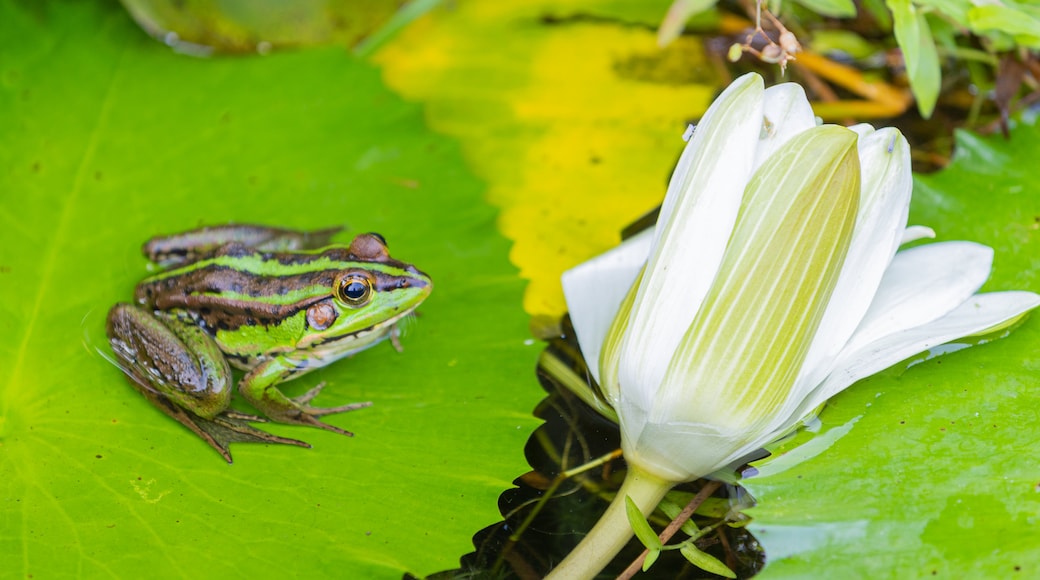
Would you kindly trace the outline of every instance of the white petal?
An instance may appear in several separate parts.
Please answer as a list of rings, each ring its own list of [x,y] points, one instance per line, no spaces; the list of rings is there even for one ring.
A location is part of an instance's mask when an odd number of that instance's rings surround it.
[[[631,420],[632,410],[620,412],[622,428],[622,444],[626,460],[638,464],[641,468],[669,481],[688,481],[715,471],[731,462],[738,450],[745,446],[746,438],[752,434],[741,432],[723,432],[713,425],[690,423],[655,423],[635,414]]]
[[[797,389],[811,388],[824,378],[831,362],[850,338],[867,311],[880,284],[885,271],[897,249],[906,225],[912,186],[909,145],[897,130],[889,128],[868,132],[861,126],[858,148],[861,161],[862,183],[860,206],[855,232],[838,282],[804,365]]]
[[[794,136],[815,126],[815,117],[802,87],[795,83],[783,83],[766,89],[763,98],[763,127],[755,153],[754,171],[758,169],[765,160],[789,141]]]
[[[1040,305],[1040,295],[1031,292],[1011,291],[980,294],[974,296],[945,316],[926,324],[883,337],[856,350],[843,352],[834,372],[806,399],[791,418],[796,422],[831,397],[861,379],[881,371],[911,356],[962,337],[978,334],[1015,319],[1024,313]]]
[[[605,336],[620,305],[646,260],[654,230],[648,229],[625,241],[616,247],[563,273],[561,281],[571,320],[588,367],[595,379],[599,381],[599,357]]]
[[[752,155],[762,127],[761,102],[764,89],[761,77],[752,73],[738,79],[726,89],[707,111],[682,156],[672,179],[659,219],[646,270],[633,306],[628,330],[621,347],[619,378],[622,387],[654,389],[660,382],[672,353],[703,300],[718,268],[737,214],[744,189],[751,172]]]
[[[848,129],[854,131],[861,139],[867,137],[876,131],[873,126],[867,123],[860,123],[848,127]]]
[[[847,348],[854,349],[884,336],[930,322],[944,315],[960,305],[979,289],[989,276],[994,251],[986,246],[971,242],[958,241],[929,244],[902,251],[897,254],[886,272],[876,296],[861,324],[849,342]]]
[[[908,243],[922,239],[934,239],[936,235],[935,231],[931,228],[926,226],[914,225],[906,228],[900,241],[900,245],[904,245]]]
[[[791,146],[770,158],[753,178],[745,192],[745,200],[720,270],[703,306],[674,353],[650,411],[650,420],[712,423],[733,428],[767,422],[788,399],[836,283],[853,234],[861,185],[856,135],[842,127],[828,125],[802,132],[791,141]]]
[[[752,133],[757,139],[762,122],[763,80],[755,73],[747,73],[734,81],[717,97],[696,126],[693,135],[689,139],[671,176],[666,194],[659,215],[657,225],[668,224],[681,198],[699,196],[686,194],[699,192],[696,186],[703,185],[712,177],[722,177],[718,184],[725,186],[728,182],[739,181],[742,189],[748,178],[726,174],[726,169],[740,167],[742,159],[750,163],[748,142],[754,142],[745,135]],[[721,145],[727,145],[726,150],[734,153],[726,156],[717,148]],[[654,245],[663,233],[658,231]]]

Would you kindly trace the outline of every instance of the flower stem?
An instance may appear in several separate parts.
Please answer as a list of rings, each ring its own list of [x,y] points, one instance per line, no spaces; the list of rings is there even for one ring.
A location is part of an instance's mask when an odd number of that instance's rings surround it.
[[[626,477],[616,496],[598,522],[589,533],[579,544],[548,576],[548,580],[579,579],[591,579],[609,563],[634,535],[627,518],[625,506],[625,496],[631,497],[645,516],[653,510],[664,496],[677,483],[658,478],[643,471],[631,463]]]

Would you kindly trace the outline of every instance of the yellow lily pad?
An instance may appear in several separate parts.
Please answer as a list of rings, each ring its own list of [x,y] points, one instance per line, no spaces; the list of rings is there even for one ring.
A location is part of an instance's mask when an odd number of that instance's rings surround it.
[[[572,2],[458,3],[435,11],[414,24],[376,55],[388,85],[408,98],[424,102],[431,127],[459,139],[471,168],[489,184],[488,199],[501,210],[498,227],[514,244],[509,257],[530,283],[523,302],[528,314],[558,316],[566,310],[558,278],[564,270],[617,244],[621,228],[662,201],[670,171],[684,143],[680,138],[688,122],[702,115],[719,84],[698,41],[683,37],[664,50],[657,47],[653,22],[663,14],[668,2],[649,2],[643,7],[576,1]]]

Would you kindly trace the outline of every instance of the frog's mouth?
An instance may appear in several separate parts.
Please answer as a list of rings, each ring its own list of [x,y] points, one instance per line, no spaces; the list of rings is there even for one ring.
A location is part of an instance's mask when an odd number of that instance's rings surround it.
[[[305,365],[309,368],[318,368],[332,363],[345,357],[366,349],[387,339],[391,339],[396,349],[401,350],[400,345],[397,340],[401,333],[400,326],[410,319],[415,318],[414,312],[410,310],[386,320],[383,324],[376,327],[364,329],[354,333],[336,336],[320,336],[306,337],[298,343],[297,349],[307,353]]]

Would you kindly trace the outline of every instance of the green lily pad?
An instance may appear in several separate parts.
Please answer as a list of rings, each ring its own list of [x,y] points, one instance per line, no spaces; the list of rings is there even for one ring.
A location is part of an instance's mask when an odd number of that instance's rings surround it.
[[[521,450],[537,420],[529,413],[542,394],[532,379],[538,346],[528,344],[527,318],[521,309],[523,284],[507,257],[509,245],[495,230],[496,212],[483,202],[484,185],[467,172],[456,144],[425,129],[422,112],[384,89],[377,70],[336,48],[260,57],[202,60],[177,55],[140,31],[117,4],[71,0],[28,3],[0,2],[0,191],[3,197],[0,264],[0,349],[7,361],[0,369],[0,558],[8,575],[23,577],[265,577],[279,575],[399,578],[405,572],[424,574],[456,566],[458,556],[470,550],[473,531],[497,520],[496,497],[525,466]],[[148,404],[95,349],[105,349],[103,317],[112,303],[131,298],[134,284],[148,273],[138,247],[148,236],[233,220],[311,229],[343,223],[351,233],[378,231],[387,237],[393,254],[431,273],[436,288],[404,335],[401,354],[385,344],[283,386],[293,396],[322,380],[329,384],[315,404],[328,406],[371,399],[373,407],[328,419],[358,434],[352,439],[313,429],[265,424],[264,429],[310,442],[315,448],[233,444],[234,464],[229,466],[201,440]]]
[[[756,464],[759,474],[742,482],[758,500],[751,527],[765,549],[767,562],[761,578],[815,577],[823,570],[832,577],[1032,577],[1040,575],[1040,531],[1040,478],[1033,459],[1040,443],[1036,409],[1040,409],[1040,318],[1035,314],[1007,337],[944,356],[912,361],[860,382],[828,403],[817,426],[776,447],[774,455]],[[1030,119],[1016,124],[1010,140],[958,133],[956,157],[945,171],[917,178],[910,222],[934,227],[940,240],[969,239],[992,246],[996,252],[994,271],[984,290],[1040,290],[1040,182],[1033,168],[1040,153],[1040,127]],[[956,351],[963,345],[952,345],[933,352]]]

